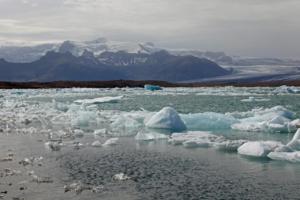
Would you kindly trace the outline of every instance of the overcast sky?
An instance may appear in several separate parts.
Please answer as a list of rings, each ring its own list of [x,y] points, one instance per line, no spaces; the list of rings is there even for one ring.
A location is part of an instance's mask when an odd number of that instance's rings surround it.
[[[187,48],[216,51],[224,51],[229,54],[236,55],[270,57],[289,57],[300,58],[300,0],[0,0],[0,41],[11,42],[30,42],[72,40],[88,40],[100,37],[104,37],[115,40],[139,42],[144,41],[154,42],[158,46],[174,48]]]

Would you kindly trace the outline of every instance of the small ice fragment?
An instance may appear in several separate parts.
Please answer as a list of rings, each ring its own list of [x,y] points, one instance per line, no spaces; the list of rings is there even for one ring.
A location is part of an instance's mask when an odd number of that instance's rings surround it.
[[[154,140],[167,139],[170,137],[167,135],[158,133],[152,132],[154,133],[148,133],[140,132],[135,136],[135,140],[140,141],[149,141]]]
[[[269,153],[273,151],[277,148],[284,145],[282,143],[275,141],[252,141],[244,144],[238,148],[238,153],[242,155],[250,156],[255,157],[266,157]]]
[[[217,149],[223,151],[237,151],[237,149],[245,143],[248,141],[246,140],[227,140],[219,143],[215,143],[214,146]]]
[[[11,157],[3,157],[5,158],[1,158],[0,161],[1,162],[8,162],[13,161],[13,158]]]
[[[144,89],[147,90],[152,91],[161,90],[163,89],[159,86],[155,85],[146,85],[148,84],[144,85]]]
[[[194,148],[201,147],[206,148],[210,146],[211,142],[209,140],[205,139],[199,139],[195,140],[191,140],[183,142],[183,146],[187,148]]]
[[[96,147],[102,147],[102,146],[101,142],[97,140],[98,141],[94,141],[91,145],[91,146]]]
[[[190,131],[186,133],[173,133],[168,141],[171,144],[176,145],[180,145],[186,142],[186,146],[191,145],[189,146],[196,144],[193,142],[195,142],[199,141],[199,145],[203,144],[203,142],[210,143],[212,143],[219,140],[222,140],[222,137],[214,135],[209,132],[199,131]]]
[[[76,182],[69,185],[65,185],[64,188],[64,192],[74,191],[77,195],[82,193],[85,190],[92,190],[93,188],[92,186],[88,186],[83,184],[79,181],[80,182]]]
[[[22,172],[18,170],[14,170],[7,168],[3,170],[5,171],[4,172],[5,176],[9,176],[20,175]]]
[[[179,132],[186,130],[186,126],[180,117],[176,110],[170,107],[166,107],[164,108],[152,116],[150,119],[146,124],[146,126],[150,128],[161,129],[166,129],[174,132],[178,131]]]
[[[93,186],[92,188],[92,192],[95,193],[99,193],[103,191],[104,190],[104,186],[100,185],[98,186]]]
[[[98,129],[93,132],[95,133],[93,133],[95,138],[103,136],[106,136],[108,132],[107,129]]]
[[[123,173],[118,173],[120,174],[116,174],[113,176],[113,180],[123,181],[131,179],[130,178],[130,177]]]
[[[81,104],[93,104],[110,103],[116,103],[124,97],[122,96],[117,96],[115,97],[101,97],[92,99],[88,99],[78,100],[74,101],[74,103]]]
[[[76,138],[80,138],[84,137],[84,132],[82,130],[78,129],[77,129],[75,130],[74,131],[74,135]]]
[[[247,99],[242,99],[241,102],[263,102],[270,101],[270,99],[262,98],[260,98],[251,96]]]
[[[61,149],[61,144],[62,146],[61,142],[56,142],[50,141],[45,143],[45,148],[52,151],[60,151]]]
[[[34,174],[32,176],[32,179],[33,177],[32,181],[38,183],[53,183],[53,180],[49,177],[40,177]]]
[[[120,138],[111,138],[106,141],[105,142],[102,146],[111,146],[116,145],[119,139]]]

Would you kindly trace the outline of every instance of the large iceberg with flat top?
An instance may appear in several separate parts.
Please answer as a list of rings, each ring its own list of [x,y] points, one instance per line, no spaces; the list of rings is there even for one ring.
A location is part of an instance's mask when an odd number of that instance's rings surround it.
[[[163,129],[168,130],[172,132],[180,132],[186,130],[186,126],[179,115],[176,110],[170,107],[166,107],[164,108],[152,116],[146,123],[146,127],[150,128],[159,129]]]

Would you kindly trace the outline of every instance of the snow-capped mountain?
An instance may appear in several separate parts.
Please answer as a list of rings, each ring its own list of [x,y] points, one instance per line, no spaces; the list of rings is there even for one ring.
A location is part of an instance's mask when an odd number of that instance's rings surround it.
[[[231,56],[227,55],[223,52],[215,52],[184,49],[173,49],[157,47],[151,42],[139,43],[114,41],[103,38],[99,38],[94,40],[81,42],[79,41],[66,41],[59,43],[55,43],[43,44],[28,46],[23,45],[19,46],[15,45],[4,45],[0,46],[0,57],[10,62],[30,63],[37,60],[43,56],[49,51],[64,53],[68,52],[77,57],[81,56],[85,52],[89,52],[102,61],[110,64],[114,60],[109,59],[107,53],[105,56],[106,61],[104,59],[101,54],[110,52],[114,53],[123,51],[127,53],[138,54],[151,54],[159,51],[164,50],[173,55],[180,56],[184,56],[191,55],[200,58],[205,58],[223,66],[246,66],[263,65],[286,66],[300,66],[300,60],[269,58],[257,58],[249,57]],[[139,55],[132,58],[132,57],[124,63],[119,62],[115,56],[116,65],[127,65],[139,62],[145,62],[143,55]],[[125,60],[122,57],[122,62]]]
[[[150,54],[162,50],[162,49],[154,46],[154,44],[149,42],[143,43],[121,42],[108,40],[104,38],[99,38],[95,40],[79,42],[80,41],[65,41],[61,43],[45,44],[28,46],[4,45],[0,46],[0,57],[10,62],[14,62],[27,63],[35,61],[44,56],[47,52],[52,51],[63,53],[68,52],[72,53],[75,56],[80,56],[86,51],[92,52],[95,56],[99,56],[102,52],[113,52],[124,51],[128,53],[145,53]]]

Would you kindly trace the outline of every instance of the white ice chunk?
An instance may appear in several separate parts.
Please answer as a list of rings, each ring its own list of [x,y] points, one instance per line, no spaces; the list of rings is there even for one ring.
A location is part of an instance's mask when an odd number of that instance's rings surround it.
[[[262,98],[260,98],[251,96],[247,99],[242,99],[241,102],[261,102],[270,101],[270,99]]]
[[[250,156],[255,157],[266,157],[269,153],[273,151],[277,148],[281,146],[283,146],[283,144],[277,141],[252,141],[244,144],[238,148],[238,153],[242,155]]]
[[[118,96],[114,97],[102,97],[91,99],[86,99],[78,100],[74,101],[74,103],[81,104],[93,104],[110,103],[115,103],[119,101],[124,97],[122,96]]]
[[[142,122],[140,122],[132,117],[127,115],[120,115],[113,119],[114,120],[111,124],[112,133],[110,133],[114,136],[129,136],[136,135],[137,133],[143,125]]]
[[[160,129],[164,129],[169,130],[174,132],[178,131],[179,132],[186,130],[186,126],[178,114],[176,110],[170,107],[166,107],[164,108],[152,116],[150,119],[146,124],[147,127],[151,128]]]
[[[106,136],[108,133],[107,129],[103,128],[105,129],[98,129],[94,131],[94,134],[93,132],[95,139],[97,137]]]
[[[287,144],[287,146],[295,151],[300,151],[300,129],[298,129],[294,136],[293,135],[293,139]]]
[[[285,161],[294,162],[300,162],[300,151],[296,151],[298,152],[272,152],[268,154],[268,157],[273,160]]]
[[[135,137],[135,140],[142,141],[149,141],[154,140],[167,139],[169,138],[168,135],[157,133],[154,132],[150,133],[139,132]]]
[[[211,144],[215,141],[220,140],[222,140],[222,137],[214,135],[209,132],[199,131],[189,131],[191,132],[183,133],[173,133],[168,141],[172,144],[175,145],[180,145],[185,143],[185,145],[186,147],[197,146],[197,145],[202,146],[207,145],[204,143],[208,143]]]
[[[91,146],[96,147],[102,147],[102,146],[101,142],[97,140],[98,141],[94,141],[91,145]]]
[[[278,94],[283,94],[281,93],[286,94],[284,93],[295,94],[300,93],[300,90],[297,88],[293,86],[288,86],[285,85],[281,86],[277,88],[273,91],[273,93]]]
[[[76,113],[75,113],[72,119],[71,118],[71,123],[73,127],[84,128],[88,127],[93,124],[95,124],[97,123],[96,118],[97,120],[97,113],[90,111],[80,111]]]
[[[277,106],[272,108],[263,110],[259,109],[255,109],[250,112],[244,113],[240,113],[240,117],[243,116],[249,116],[247,117],[239,120],[239,123],[233,124],[231,127],[232,129],[237,130],[253,132],[258,132],[262,131],[267,132],[288,132],[292,129],[290,123],[293,117],[294,117],[294,113],[289,111],[283,107],[281,106]],[[236,112],[235,114],[233,115],[238,116]]]
[[[112,146],[117,144],[119,139],[120,138],[111,138],[106,141],[105,142],[102,146],[105,146],[103,147],[108,146]]]
[[[245,143],[248,141],[246,140],[227,140],[222,142],[216,143],[215,142],[214,147],[219,150],[224,151],[237,151],[237,149]]]
[[[84,135],[84,131],[80,130],[81,129],[77,129],[75,130],[74,131],[74,136],[77,138],[82,138]]]
[[[123,173],[118,173],[120,174],[116,174],[112,177],[113,179],[114,180],[123,181],[131,179],[130,178],[130,177]]]

